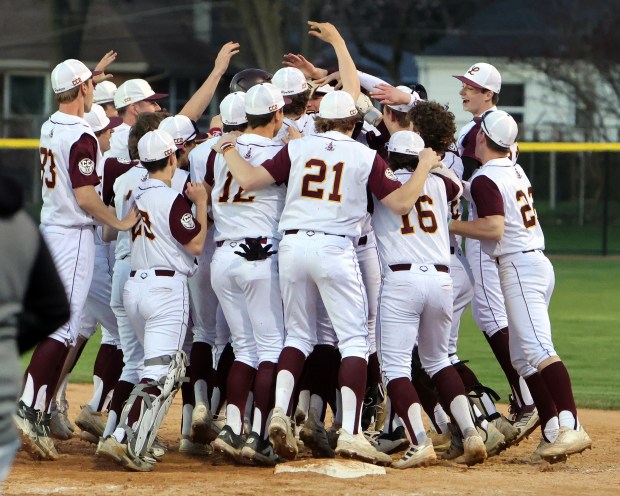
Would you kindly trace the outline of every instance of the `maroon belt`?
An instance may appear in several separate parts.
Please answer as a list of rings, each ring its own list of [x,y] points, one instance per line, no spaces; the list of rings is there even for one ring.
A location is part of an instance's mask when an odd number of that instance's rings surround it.
[[[175,275],[175,271],[173,270],[168,270],[156,269],[154,272],[156,276],[174,277]],[[134,277],[137,272],[136,270],[132,270],[130,273],[130,277]]]
[[[388,266],[390,267],[390,268],[393,272],[410,270],[412,268],[412,264],[396,264]],[[439,272],[449,273],[449,269],[447,266],[443,265],[433,265],[434,268]]]
[[[260,237],[258,238],[245,238],[245,242],[248,243],[249,240],[252,239],[258,240],[259,243],[263,244],[267,244],[267,237]],[[227,240],[216,241],[216,247],[222,247],[226,241]]]

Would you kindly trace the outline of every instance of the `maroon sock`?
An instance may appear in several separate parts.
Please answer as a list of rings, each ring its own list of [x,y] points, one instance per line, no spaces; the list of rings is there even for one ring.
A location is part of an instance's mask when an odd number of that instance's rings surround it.
[[[519,380],[520,376],[514,368],[511,361],[509,347],[509,328],[506,327],[496,332],[490,339],[486,334],[484,334],[495,356],[507,379],[513,395],[517,398],[520,406],[524,406],[525,402],[522,397]]]
[[[326,354],[326,360],[324,366],[329,371],[328,382],[326,386],[326,404],[329,404],[331,411],[335,415],[337,408],[337,393],[339,389],[338,379],[341,357],[339,350],[335,347],[329,345],[329,350]],[[325,415],[323,415],[322,420],[325,421]]]
[[[123,407],[134,387],[134,384],[123,380],[119,380],[116,384],[114,388],[114,392],[112,398],[109,410],[115,412],[117,416],[117,419],[119,419],[122,412]]]
[[[182,383],[181,387],[182,403],[184,405],[190,404],[193,407],[195,404],[194,390],[192,385],[190,381],[187,381]],[[191,374],[191,366],[187,366],[185,374],[186,377]]]
[[[455,397],[462,395],[466,395],[465,387],[458,373],[454,367],[450,365],[441,370],[431,378],[437,389],[441,404],[445,412],[451,414],[450,406]]]
[[[410,436],[411,443],[417,446],[418,442],[409,418],[409,408],[415,403],[420,403],[420,400],[412,383],[407,377],[394,379],[389,382],[387,386],[387,391],[391,401],[393,408],[403,422]]]
[[[47,412],[52,399],[57,388],[61,372],[68,353],[69,349],[65,344],[48,337],[36,346],[27,369],[24,376],[24,384],[29,374],[32,378],[34,391],[32,404],[26,405],[30,407],[34,407],[38,392],[42,386],[47,386],[44,411]]]
[[[346,387],[350,388],[355,395],[356,401],[356,413],[354,423],[353,435],[357,434],[359,430],[359,426],[361,411],[366,389],[367,363],[363,358],[357,357],[347,357],[341,360],[339,375],[339,382],[340,388]]]
[[[436,391],[434,389],[430,388],[426,381],[418,377],[414,376],[412,379],[412,383],[418,395],[421,405],[428,417],[433,424],[437,432],[441,432],[441,431],[435,420],[435,407],[439,401]],[[430,382],[430,378],[428,378],[428,382]]]
[[[304,368],[306,357],[299,349],[292,347],[284,347],[279,357],[277,369],[278,374],[282,370],[287,370],[292,374],[294,383],[294,389],[291,396],[286,414],[289,416],[293,415],[293,409],[295,405],[296,398],[295,393],[295,389],[298,383]]]
[[[235,432],[235,434],[241,434],[243,430],[243,419],[249,393],[253,386],[256,370],[252,367],[240,361],[234,361],[229,371],[227,385],[227,404],[236,406],[239,409],[242,423],[241,432]]]
[[[190,358],[189,362],[194,365],[191,368],[191,373],[185,372],[190,378],[190,382],[192,389],[198,380],[204,380],[207,385],[208,402],[210,402],[216,374],[213,368],[213,363],[212,346],[203,342],[193,342],[190,354]]]
[[[570,411],[573,415],[575,419],[575,423],[573,429],[577,429],[577,410],[573,394],[570,377],[566,368],[562,361],[556,361],[541,370],[540,374],[545,382],[553,400],[558,413],[565,411]]]
[[[94,364],[93,369],[93,376],[98,376],[96,377],[102,378],[104,374],[112,353],[116,350],[116,346],[109,344],[101,344],[98,351]]]
[[[374,386],[378,385],[381,381],[381,375],[380,366],[377,353],[376,352],[369,355],[368,359],[367,374],[367,387]]]
[[[142,403],[142,399],[139,395],[135,400],[129,413],[127,419],[127,425],[131,428],[133,428],[134,423],[138,421],[140,417],[140,412]],[[150,386],[144,389],[144,393],[145,392],[151,395],[159,395],[161,390],[156,386]],[[154,380],[145,378],[140,381],[139,384],[146,384]]]
[[[227,385],[229,372],[235,359],[234,352],[231,344],[229,342],[225,347],[218,363],[216,374],[216,385],[220,392],[220,396],[219,403],[214,411],[219,412],[227,397]]]
[[[124,365],[123,360],[123,353],[121,349],[115,349],[109,353],[108,360],[109,360],[102,373],[101,377],[102,383],[102,392],[97,411],[102,411],[107,396],[118,382]]]
[[[544,428],[549,420],[558,415],[555,403],[550,391],[545,381],[540,373],[535,373],[525,379],[538,412],[542,432],[544,438]]]
[[[261,421],[259,434],[262,438],[265,432],[266,421],[270,412],[274,405],[275,395],[275,388],[277,364],[272,362],[261,362],[257,370],[254,382],[254,388],[253,390],[255,407],[261,412]]]

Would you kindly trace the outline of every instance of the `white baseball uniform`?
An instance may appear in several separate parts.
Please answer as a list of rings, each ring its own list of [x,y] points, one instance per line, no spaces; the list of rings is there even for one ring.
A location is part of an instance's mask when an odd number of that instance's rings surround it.
[[[114,157],[129,160],[130,158],[128,147],[128,142],[131,126],[123,122],[123,123],[116,127],[110,139],[110,149],[104,153],[104,158]]]
[[[278,276],[278,260],[277,255],[258,261],[249,261],[234,253],[247,238],[260,238],[261,244],[271,244],[273,250],[277,250],[281,235],[278,231],[278,224],[284,203],[287,188],[282,184],[274,184],[257,191],[248,192],[243,190],[229,172],[224,157],[213,152],[208,160],[205,181],[212,186],[212,211],[214,219],[216,248],[211,264],[211,282],[230,328],[235,359],[255,368],[263,361],[276,363],[282,348],[284,332],[282,301]],[[274,156],[283,147],[274,140],[254,134],[244,134],[237,139],[237,150],[249,163],[256,167]]]
[[[296,120],[287,117],[285,118],[282,126],[274,139],[274,141],[282,146],[284,145],[284,141],[281,139],[288,136],[288,128],[292,127],[305,136],[308,136],[316,134],[315,125],[316,114],[309,114],[305,113]]]
[[[49,248],[67,293],[71,308],[71,319],[49,337],[74,346],[80,328],[81,316],[92,279],[94,259],[94,219],[78,205],[73,189],[83,186],[96,186],[100,183],[96,171],[97,161],[100,155],[98,143],[91,128],[82,118],[57,111],[42,125],[40,145],[42,188],[41,232]]]
[[[162,357],[171,356],[183,346],[189,312],[189,299],[187,287],[187,277],[193,274],[196,268],[194,257],[187,252],[183,245],[187,244],[200,232],[201,226],[192,214],[190,207],[182,195],[159,180],[148,178],[133,191],[132,196],[142,219],[131,229],[131,272],[123,292],[123,302],[132,327],[143,345],[145,365],[140,379],[158,379],[167,373],[168,363],[156,361]]]
[[[414,346],[418,340],[420,358],[424,368],[431,377],[450,364],[448,348],[452,314],[452,281],[449,274],[450,250],[447,222],[449,211],[448,203],[457,199],[461,193],[461,186],[442,176],[430,174],[414,207],[407,215],[399,216],[379,202],[375,202],[373,224],[384,269],[384,275],[381,289],[377,348],[386,385],[392,380],[403,377],[411,378],[411,357]],[[397,178],[404,184],[413,173],[402,169],[395,172]]]
[[[513,365],[521,376],[528,377],[547,358],[557,356],[551,337],[551,327],[548,314],[548,305],[553,291],[555,279],[552,265],[544,255],[544,236],[533,205],[532,185],[521,167],[514,164],[509,157],[489,161],[472,176],[471,193],[479,217],[504,215],[504,235],[500,241],[481,241],[483,252],[497,261],[502,292],[505,298],[510,328],[510,349]]]

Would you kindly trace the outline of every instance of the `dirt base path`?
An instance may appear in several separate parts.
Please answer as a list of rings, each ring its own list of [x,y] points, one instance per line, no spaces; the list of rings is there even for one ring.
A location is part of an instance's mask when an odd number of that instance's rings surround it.
[[[273,469],[232,465],[217,455],[201,458],[192,458],[178,454],[181,409],[179,393],[163,427],[162,437],[171,450],[153,472],[144,474],[124,471],[112,463],[94,457],[95,447],[76,438],[68,441],[58,441],[56,445],[62,457],[56,462],[35,462],[22,452],[18,453],[13,469],[3,488],[6,495],[58,494],[63,495],[163,496],[220,495],[246,494],[255,496],[348,494],[353,495],[483,495],[542,495],[546,496],[587,495],[620,495],[620,411],[580,410],[581,420],[594,442],[594,450],[570,458],[569,462],[545,467],[526,464],[520,461],[537,447],[538,434],[480,466],[466,468],[446,462],[433,467],[404,470],[387,469],[387,475],[347,479],[339,479],[311,473],[273,474]],[[68,395],[71,405],[69,418],[74,419],[78,412],[78,405],[88,402],[92,389],[90,385],[70,385]]]

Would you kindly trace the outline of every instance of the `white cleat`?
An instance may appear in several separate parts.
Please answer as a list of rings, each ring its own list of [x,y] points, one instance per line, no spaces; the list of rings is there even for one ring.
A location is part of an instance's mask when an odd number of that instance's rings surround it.
[[[347,458],[351,458],[378,465],[389,466],[393,463],[390,456],[379,451],[360,433],[353,435],[341,428],[338,433],[339,435],[335,454]]]
[[[392,467],[400,469],[429,466],[436,463],[437,457],[433,447],[432,439],[427,438],[421,445],[411,445],[402,457],[402,458],[397,461],[392,463]]]

